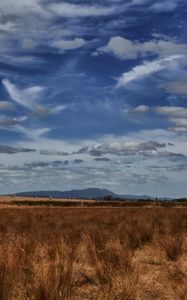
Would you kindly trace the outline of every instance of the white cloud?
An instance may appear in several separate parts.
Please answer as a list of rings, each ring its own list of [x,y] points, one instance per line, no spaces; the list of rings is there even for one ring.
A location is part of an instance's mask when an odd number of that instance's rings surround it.
[[[86,147],[80,149],[78,153],[82,154],[87,153],[93,156],[100,156],[108,154],[117,155],[129,155],[144,154],[144,151],[157,151],[158,148],[164,148],[166,147],[165,143],[159,143],[152,141],[150,141],[142,143],[132,142],[117,141],[113,142],[108,142],[100,144],[97,144]]]
[[[184,56],[180,55],[173,55],[166,58],[161,59],[152,61],[150,62],[145,62],[141,65],[139,65],[135,67],[130,71],[122,74],[122,76],[118,79],[117,88],[123,87],[124,86],[133,81],[140,80],[150,75],[167,68],[177,62],[177,60],[181,59]]]
[[[25,107],[29,109],[33,109],[34,105],[35,105],[34,100],[36,100],[39,96],[44,90],[46,88],[39,86],[34,86],[24,89],[21,90],[16,87],[16,85],[12,84],[9,80],[5,79],[3,79],[2,82],[6,89],[8,93],[12,100],[16,102],[16,103]]]
[[[149,112],[150,108],[149,106],[144,105],[140,105],[138,106],[134,109],[133,110],[134,113],[144,113]]]
[[[187,132],[187,108],[183,107],[179,107],[171,106],[173,107],[166,106],[164,107],[157,107],[154,109],[156,113],[167,117],[169,122],[174,123],[174,127],[170,129],[173,130],[177,132]]]
[[[184,56],[187,52],[187,45],[185,44],[178,44],[174,41],[156,40],[147,41],[147,42],[132,41],[119,36],[114,36],[116,37],[112,37],[106,46],[99,48],[96,52],[96,54],[102,53],[104,52],[109,53],[116,56],[121,59],[135,59],[140,56],[144,57],[149,54],[154,54],[158,55],[162,57],[166,57],[169,55],[180,54],[184,54]]]
[[[86,43],[86,41],[84,39],[80,38],[76,38],[72,40],[63,40],[63,39],[56,41],[52,43],[52,46],[59,49],[63,51],[75,49],[79,48],[85,45]]]
[[[136,58],[138,54],[137,51],[136,46],[134,43],[127,39],[123,38],[119,36],[115,36],[117,37],[112,37],[106,46],[98,49],[96,53],[100,53],[105,52],[110,53],[120,58],[121,59],[132,59]]]
[[[133,112],[138,112],[145,113],[151,111],[159,115],[162,115],[171,118],[187,118],[187,108],[183,107],[175,106],[156,106],[152,107],[144,105],[140,105],[133,109]]]
[[[155,107],[154,110],[157,114],[164,115],[169,117],[176,118],[176,117],[179,118],[179,117],[183,118],[187,118],[187,108],[183,107],[169,106],[162,106],[160,107]]]
[[[187,77],[185,76],[184,78],[180,78],[175,80],[176,81],[167,82],[163,84],[162,83],[159,87],[164,89],[166,92],[174,94],[185,95],[187,94]]]
[[[165,117],[170,122],[174,124],[174,127],[170,127],[169,129],[176,132],[187,132],[187,108],[183,107],[171,106],[161,106],[153,107],[145,106],[145,109],[143,109],[145,105],[141,105],[137,107],[131,112],[138,113],[146,113],[151,111],[156,114]]]
[[[170,118],[169,121],[174,122],[177,127],[181,127],[186,128],[187,131],[187,119],[183,118]]]
[[[82,17],[99,16],[103,16],[113,14],[116,10],[116,8],[114,7],[107,7],[96,5],[86,5],[72,4],[63,2],[61,3],[55,3],[50,5],[49,7],[52,12],[60,16],[65,17]]]
[[[174,127],[169,129],[172,131],[178,133],[186,133],[187,132],[187,128],[185,127]]]
[[[68,106],[64,104],[65,105],[58,105],[54,107],[51,109],[52,113],[57,114],[66,109]]]

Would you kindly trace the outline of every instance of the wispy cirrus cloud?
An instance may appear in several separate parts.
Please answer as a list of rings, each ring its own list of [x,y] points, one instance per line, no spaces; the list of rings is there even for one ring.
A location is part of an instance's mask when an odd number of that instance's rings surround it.
[[[42,94],[46,89],[45,87],[39,86],[32,86],[28,88],[24,89],[21,89],[17,88],[17,86],[6,79],[3,79],[2,82],[12,101],[13,101],[17,104],[22,106],[32,111],[31,112],[27,117],[43,117],[47,116],[51,114],[57,114],[61,112],[67,108],[67,105],[63,104],[57,104],[56,106],[50,107],[45,106],[41,104],[38,104],[41,102],[41,98]],[[9,106],[9,107],[13,106],[10,102],[10,104],[6,103],[6,105],[0,102],[0,110],[2,105],[4,108]]]
[[[169,67],[174,65],[177,64],[178,60],[180,60],[185,56],[181,55],[171,55],[166,58],[150,61],[146,61],[141,65],[136,66],[131,70],[122,74],[118,80],[117,85],[116,87],[119,88],[124,86],[134,81],[140,80],[148,76],[165,69],[169,68]]]
[[[60,104],[53,107],[49,107],[41,105],[36,105],[33,110],[29,115],[29,116],[37,118],[40,118],[48,116],[53,114],[55,114],[53,115],[58,114],[63,111],[67,109],[68,107],[68,105],[63,104],[60,105]]]
[[[2,82],[8,93],[11,99],[12,100],[18,104],[25,107],[29,109],[33,109],[35,105],[35,102],[34,102],[45,89],[44,87],[40,86],[32,86],[28,88],[24,89],[20,89],[16,87],[16,85],[12,83],[8,80],[7,79],[3,79]]]
[[[51,128],[46,128],[48,127],[44,128],[40,127],[36,128],[29,128],[19,125],[15,126],[13,126],[15,127],[11,129],[16,132],[21,133],[28,139],[37,141],[39,140],[45,135],[51,131]]]

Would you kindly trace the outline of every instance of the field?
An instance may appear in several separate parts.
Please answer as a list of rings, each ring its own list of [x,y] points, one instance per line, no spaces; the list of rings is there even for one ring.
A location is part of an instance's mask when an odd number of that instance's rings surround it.
[[[27,207],[32,206],[36,207],[37,206],[44,207],[42,206],[51,207],[119,207],[117,208],[129,207],[183,207],[187,208],[187,203],[186,199],[178,199],[170,201],[166,201],[140,200],[137,201],[128,199],[123,200],[119,199],[113,199],[107,200],[103,198],[97,199],[85,199],[67,198],[36,197],[32,197],[18,196],[9,195],[5,196],[0,196],[0,207],[6,207],[12,206],[16,207],[20,206],[21,207],[25,206]]]
[[[9,300],[72,300],[131,300],[136,299],[183,300],[187,299],[187,208],[164,208],[160,207],[138,208],[88,208],[22,207],[0,205],[0,300]]]

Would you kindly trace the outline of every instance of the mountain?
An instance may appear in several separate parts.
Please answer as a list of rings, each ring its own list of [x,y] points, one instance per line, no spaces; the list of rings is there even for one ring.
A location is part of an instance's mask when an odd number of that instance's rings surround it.
[[[106,197],[104,196],[118,197],[118,195],[106,189],[93,188],[90,188],[86,189],[79,190],[59,191],[32,191],[28,192],[16,193],[17,196],[34,197],[34,196],[43,197],[63,198],[80,198],[84,199],[99,198]]]
[[[124,199],[136,200],[140,200],[142,199],[146,200],[151,199],[149,200],[154,200],[155,198],[151,196],[142,194],[143,195],[131,195],[125,194],[127,195],[118,195],[119,198]]]

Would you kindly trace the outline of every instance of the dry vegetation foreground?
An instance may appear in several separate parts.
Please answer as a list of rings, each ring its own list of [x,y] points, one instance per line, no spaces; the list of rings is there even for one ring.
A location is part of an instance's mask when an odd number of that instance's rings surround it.
[[[0,300],[30,299],[39,300],[86,300],[93,299],[102,300],[165,299],[172,300],[187,299],[187,209],[183,208],[107,208],[65,208],[5,208],[0,210]]]

